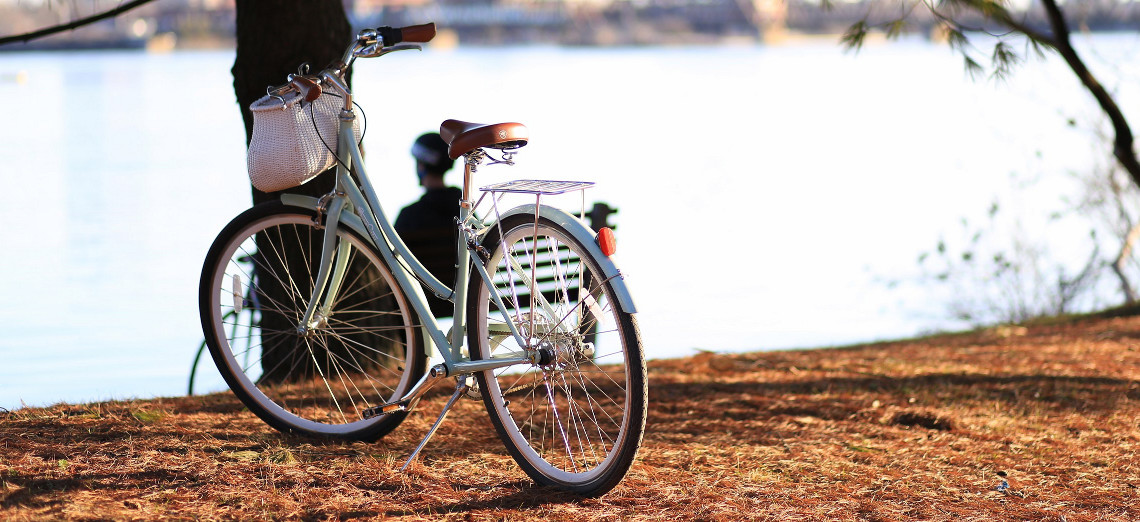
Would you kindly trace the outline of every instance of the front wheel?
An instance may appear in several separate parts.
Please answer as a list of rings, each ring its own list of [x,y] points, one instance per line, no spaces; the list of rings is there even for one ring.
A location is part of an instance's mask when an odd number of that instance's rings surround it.
[[[251,411],[273,427],[283,432],[348,440],[374,440],[395,428],[407,414],[399,413],[363,420],[361,410],[401,397],[425,370],[426,359],[414,311],[378,252],[362,237],[341,224],[334,239],[333,263],[343,269],[343,278],[332,278],[320,295],[319,307],[307,326],[300,323],[313,295],[326,231],[313,211],[272,202],[256,206],[235,218],[219,235],[206,257],[200,284],[200,312],[206,343],[220,372],[234,392]]]
[[[501,438],[520,467],[539,484],[555,486],[584,495],[600,495],[615,487],[627,473],[641,444],[647,405],[646,375],[639,331],[635,317],[620,308],[613,287],[587,249],[564,227],[543,217],[536,222],[534,216],[519,215],[507,217],[490,231],[482,244],[491,254],[485,265],[494,285],[488,288],[481,277],[473,276],[469,288],[469,343],[472,359],[484,359],[538,349],[539,363],[529,366],[515,366],[476,374],[484,403]],[[528,346],[519,346],[506,324],[509,319],[523,335]],[[492,292],[501,298],[503,310],[492,300]]]

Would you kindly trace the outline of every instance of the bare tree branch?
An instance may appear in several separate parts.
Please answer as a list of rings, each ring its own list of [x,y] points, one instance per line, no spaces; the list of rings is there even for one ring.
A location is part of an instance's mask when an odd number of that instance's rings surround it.
[[[133,0],[113,9],[87,17],[65,24],[53,26],[36,31],[18,35],[0,37],[0,45],[16,42],[27,42],[31,40],[74,29],[116,16],[150,2],[154,0]]]

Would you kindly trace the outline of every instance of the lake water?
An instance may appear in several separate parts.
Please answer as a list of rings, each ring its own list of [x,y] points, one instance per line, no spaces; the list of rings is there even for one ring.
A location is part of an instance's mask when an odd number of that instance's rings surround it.
[[[359,65],[354,82],[372,127],[365,138],[371,176],[390,215],[419,195],[408,150],[415,137],[447,119],[525,122],[533,134],[516,167],[484,168],[478,183],[520,178],[596,180],[587,198],[617,206],[618,259],[638,304],[647,354],[651,358],[685,356],[698,349],[736,351],[818,346],[897,337],[956,325],[944,319],[944,303],[915,287],[889,289],[883,280],[916,274],[915,258],[964,215],[978,215],[996,194],[1012,197],[1027,215],[1046,215],[1073,186],[1065,173],[1084,170],[1104,155],[1087,131],[1065,125],[1066,120],[1096,121],[1096,106],[1058,59],[1030,60],[1005,84],[969,81],[957,55],[920,40],[866,47],[859,55],[845,53],[831,40],[776,47],[639,48],[635,49],[465,48],[398,54]],[[0,175],[5,194],[0,198],[0,407],[184,394],[191,360],[201,340],[196,295],[201,260],[218,229],[249,204],[241,123],[231,86],[232,52],[0,54]],[[1140,37],[1101,35],[1081,44],[1134,122],[1140,121]],[[1035,177],[1034,196],[1011,195],[1010,172]],[[207,359],[200,388],[219,389],[216,373]]]

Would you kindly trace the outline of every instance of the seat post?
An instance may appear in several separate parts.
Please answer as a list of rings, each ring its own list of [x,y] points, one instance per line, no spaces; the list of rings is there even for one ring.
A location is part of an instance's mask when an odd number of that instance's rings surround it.
[[[472,164],[468,161],[465,161],[464,177],[463,182],[461,204],[469,208],[470,205],[471,183],[474,171]]]
[[[460,204],[463,208],[471,209],[471,204],[473,175],[476,171],[484,156],[483,150],[478,148],[464,154],[464,176],[462,192],[462,196]]]

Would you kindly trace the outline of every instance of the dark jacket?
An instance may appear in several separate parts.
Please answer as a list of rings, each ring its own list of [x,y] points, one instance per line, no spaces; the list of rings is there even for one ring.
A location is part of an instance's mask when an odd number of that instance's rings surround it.
[[[400,211],[394,224],[396,231],[415,256],[424,264],[428,271],[449,287],[454,285],[457,236],[457,226],[455,221],[459,214],[458,202],[462,194],[460,189],[453,187],[439,189],[429,189],[418,201],[407,206]],[[453,311],[451,302],[433,297],[428,291],[428,299],[432,314],[438,317],[451,316]]]

